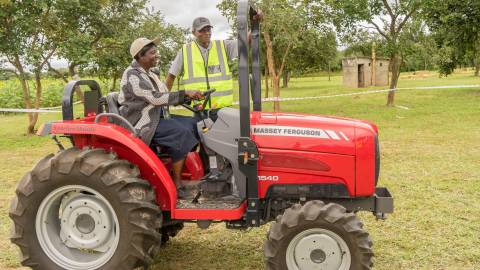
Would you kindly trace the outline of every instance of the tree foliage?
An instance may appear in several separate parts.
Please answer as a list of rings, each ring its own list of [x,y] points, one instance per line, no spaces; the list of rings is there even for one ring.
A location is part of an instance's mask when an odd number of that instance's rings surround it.
[[[299,38],[297,43],[293,48],[288,60],[288,69],[298,74],[316,72],[322,70],[330,71],[329,70],[336,60],[337,54],[337,45],[336,34],[332,30],[322,31],[312,27],[305,30]]]
[[[260,0],[251,2],[263,12],[264,17],[261,26],[263,41],[267,63],[266,67],[272,79],[274,97],[280,97],[280,80],[287,66],[294,68],[304,69],[308,64],[317,65],[323,60],[331,55],[333,45],[326,49],[329,53],[315,55],[308,49],[319,49],[319,44],[314,39],[329,40],[328,44],[332,44],[331,35],[325,34],[318,32],[323,21],[320,15],[314,18],[310,15],[313,9],[318,8],[309,1],[293,0]],[[236,10],[236,1],[232,0],[224,0],[217,6],[223,15],[227,17],[235,30],[235,26]],[[274,104],[274,111],[280,111],[280,104],[277,100]]]
[[[428,28],[424,21],[418,18],[407,23],[399,39],[399,43],[401,44],[401,51],[403,62],[402,70],[407,71],[427,70],[434,69],[439,60],[439,52],[432,34],[429,33]]]
[[[89,68],[95,71],[95,75],[105,78],[112,78],[114,83],[111,88],[115,88],[115,82],[132,60],[129,54],[129,46],[134,39],[143,36],[151,38],[158,36],[162,37],[162,43],[160,47],[160,54],[162,58],[162,67],[166,69],[166,64],[176,52],[183,40],[185,30],[172,25],[166,24],[159,12],[150,11],[146,7],[147,0],[14,0],[0,2],[0,22],[2,26],[0,30],[0,59],[6,59],[15,69],[9,72],[15,74],[21,83],[25,108],[37,108],[41,107],[42,87],[42,74],[46,69],[67,81],[65,73],[53,68],[50,63],[53,57],[65,59],[69,62],[68,73],[72,77],[76,72],[76,67]],[[34,113],[29,113],[28,133],[33,133],[38,114]],[[34,82],[30,83],[27,77],[29,71],[33,73]],[[31,94],[31,89],[35,89],[35,93]]]
[[[55,34],[55,26],[58,21],[54,11],[53,1],[47,0],[26,0],[18,1],[0,2],[0,24],[3,26],[0,29],[0,56],[5,57],[14,68],[14,73],[21,83],[24,103],[26,108],[39,108],[41,101],[42,86],[41,81],[41,73],[44,67],[56,51],[56,44],[52,42]],[[38,113],[27,113],[29,122],[27,130],[27,134],[32,134],[38,117]],[[35,79],[34,85],[35,93],[33,98],[30,90],[30,86],[27,81],[27,67],[33,71]]]
[[[159,68],[161,72],[166,73],[169,64],[185,41],[186,30],[165,22],[164,18],[160,12],[156,11],[148,11],[139,15],[135,22],[125,25],[118,25],[115,31],[115,35],[111,37],[101,39],[98,43],[98,47],[93,61],[97,75],[103,78],[113,78],[113,82],[111,90],[115,89],[117,80],[122,74],[125,68],[132,62],[132,58],[129,52],[129,48],[133,40],[139,37],[153,38],[157,36],[161,38],[161,42],[158,47],[159,55]],[[136,36],[132,37],[133,32]]]
[[[341,1],[331,0],[316,0],[319,5],[326,4],[331,10],[331,17],[333,22],[341,34],[343,41],[348,42],[349,38],[366,29],[376,32],[381,35],[388,47],[390,55],[392,78],[390,88],[394,90],[397,86],[402,60],[401,53],[402,45],[399,41],[402,32],[405,26],[412,18],[416,16],[421,7],[421,0],[402,1],[386,0],[345,0]],[[394,91],[390,91],[388,95],[387,106],[393,106],[394,102]]]
[[[423,13],[435,37],[437,44],[441,49],[440,71],[446,75],[450,74],[455,66],[464,62],[466,56],[476,68],[476,76],[480,76],[480,1],[476,0],[425,0],[425,7]]]

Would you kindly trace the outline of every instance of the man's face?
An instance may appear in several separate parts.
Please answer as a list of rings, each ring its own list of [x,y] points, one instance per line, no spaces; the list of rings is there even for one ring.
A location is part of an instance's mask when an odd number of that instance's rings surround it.
[[[159,58],[157,49],[154,45],[154,47],[150,48],[145,54],[139,58],[139,62],[144,65],[149,67],[150,68],[156,66],[157,63]]]
[[[212,28],[211,26],[207,26],[198,31],[194,31],[193,33],[196,38],[200,43],[204,44],[208,44],[210,41],[212,33]]]

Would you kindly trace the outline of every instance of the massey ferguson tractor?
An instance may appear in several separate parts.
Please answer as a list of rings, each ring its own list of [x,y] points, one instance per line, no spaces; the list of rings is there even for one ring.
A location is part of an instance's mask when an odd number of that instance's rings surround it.
[[[188,155],[183,175],[192,193],[187,199],[178,199],[170,174],[171,160],[159,145],[145,145],[130,123],[119,114],[115,92],[103,97],[96,81],[72,81],[66,85],[62,102],[63,120],[47,123],[38,131],[41,136],[50,135],[60,150],[43,158],[19,181],[10,211],[13,227],[11,240],[21,249],[21,264],[36,269],[52,270],[57,269],[87,270],[102,269],[131,269],[148,266],[160,246],[178,233],[186,222],[195,223],[204,230],[213,222],[223,221],[229,229],[246,229],[272,223],[264,245],[266,269],[312,270],[317,269],[372,269],[372,241],[357,216],[357,211],[370,211],[380,220],[393,211],[393,199],[386,187],[377,187],[380,159],[377,126],[366,121],[306,114],[261,112],[259,36],[259,22],[251,20],[253,12],[246,0],[238,2],[239,77],[240,109],[228,108],[221,109],[215,122],[204,116],[198,123],[201,144]],[[73,93],[77,86],[88,86],[89,91],[85,91],[84,117],[73,119]],[[205,106],[186,106],[198,115],[205,115]],[[72,146],[66,147],[56,137],[67,137]],[[249,27],[252,35],[251,51],[246,37]],[[211,91],[207,91],[205,101],[209,100]],[[249,109],[252,95],[253,111]]]

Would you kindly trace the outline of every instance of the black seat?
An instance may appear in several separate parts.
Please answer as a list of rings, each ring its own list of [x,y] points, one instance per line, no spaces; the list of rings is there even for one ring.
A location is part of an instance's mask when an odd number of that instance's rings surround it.
[[[106,100],[107,104],[109,113],[113,113],[119,115],[120,115],[119,110],[120,104],[119,106],[118,99],[119,93],[117,92],[112,92],[108,94],[107,93]],[[165,152],[162,146],[151,143],[150,147],[157,155],[158,156],[163,158],[168,156]],[[114,118],[110,118],[110,122],[119,125],[123,127],[124,126],[121,122]]]
[[[116,114],[117,115],[121,117],[119,118],[123,118],[123,120],[112,117],[109,117],[109,122],[123,127],[127,128],[124,122],[128,122],[128,120],[122,117],[121,116],[119,110],[120,104],[118,103],[118,99],[119,93],[117,92],[112,92],[107,94],[105,98],[107,103],[108,113]]]
[[[107,93],[106,100],[107,104],[109,113],[120,114],[119,112],[119,108],[118,99],[119,93],[117,92],[112,92],[108,94]]]

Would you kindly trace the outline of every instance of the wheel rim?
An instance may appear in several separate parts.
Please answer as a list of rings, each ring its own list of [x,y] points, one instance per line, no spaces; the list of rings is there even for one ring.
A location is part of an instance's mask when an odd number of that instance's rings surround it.
[[[346,270],[350,269],[351,261],[351,254],[347,244],[341,237],[332,231],[320,228],[313,228],[301,232],[293,238],[287,248],[286,255],[286,262],[289,270],[312,270],[316,269],[329,270]]]
[[[54,262],[63,268],[77,270],[90,270],[97,269],[109,261],[116,251],[120,236],[119,223],[115,211],[108,201],[98,192],[88,187],[77,185],[69,185],[54,190],[44,198],[38,210],[35,223],[37,237],[41,247],[46,255]]]

